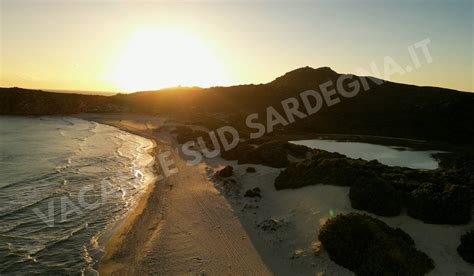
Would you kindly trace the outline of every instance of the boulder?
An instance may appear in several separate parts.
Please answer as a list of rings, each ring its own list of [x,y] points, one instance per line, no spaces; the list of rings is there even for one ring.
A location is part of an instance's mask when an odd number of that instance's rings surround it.
[[[222,178],[229,177],[233,175],[233,167],[229,165],[225,167],[217,172],[217,176],[221,177]]]
[[[261,197],[261,192],[260,188],[256,187],[254,189],[250,189],[245,192],[244,197],[251,197],[249,198],[257,197],[261,198],[262,196]]]
[[[273,218],[262,221],[256,226],[267,232],[272,232],[277,230],[280,228],[284,225],[284,221],[278,219]]]

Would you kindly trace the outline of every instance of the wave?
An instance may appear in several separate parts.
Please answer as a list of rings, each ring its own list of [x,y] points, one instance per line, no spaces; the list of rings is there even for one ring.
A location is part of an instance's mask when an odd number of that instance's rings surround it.
[[[17,147],[29,154],[20,155],[17,164],[28,164],[28,166],[11,167],[12,182],[0,188],[0,200],[8,202],[7,209],[2,207],[3,211],[0,215],[0,240],[10,243],[10,249],[0,248],[0,259],[4,260],[0,274],[8,267],[17,271],[24,268],[25,273],[34,271],[47,272],[50,264],[55,269],[76,274],[86,270],[94,271],[89,265],[94,262],[94,251],[99,248],[98,239],[110,224],[122,217],[136,202],[137,197],[141,194],[148,171],[143,160],[152,157],[146,155],[146,149],[152,143],[145,139],[122,131],[112,127],[69,117],[58,118],[48,117],[40,119],[48,122],[38,124],[37,118],[23,118],[25,127],[21,130],[35,133],[34,137],[29,134],[22,134],[21,139],[14,139],[18,132],[5,130],[10,137],[8,141],[19,141]],[[76,204],[75,198],[86,183],[96,191],[100,191],[104,179],[111,190],[111,198],[100,208],[69,216],[67,221],[60,221],[61,211],[56,200],[62,196],[67,196]],[[56,219],[53,227],[49,227],[32,210],[39,206],[47,216],[50,199],[56,201],[53,215]],[[85,202],[95,202],[100,196],[92,191],[85,194]],[[15,164],[9,160],[4,159],[5,169]],[[19,180],[16,178],[22,175],[22,170],[31,177]],[[31,160],[47,160],[48,164],[42,165]],[[6,256],[13,251],[21,254],[12,258]],[[14,129],[17,122],[13,122],[9,125]],[[32,257],[36,262],[32,269]],[[33,150],[28,151],[29,144]],[[31,145],[27,140],[32,139]]]
[[[61,172],[55,171],[53,172],[49,172],[45,174],[38,176],[34,178],[27,179],[14,182],[10,183],[0,187],[0,190],[6,189],[12,187],[12,186],[25,185],[30,185],[33,183],[34,183],[50,179],[52,177],[56,176]],[[1,214],[0,216],[1,218]]]
[[[65,242],[66,242],[76,235],[88,228],[88,224],[86,223],[74,229],[70,232],[45,244],[44,247],[31,254],[33,256],[39,256],[43,251],[48,250]]]
[[[47,196],[28,204],[20,206],[19,208],[15,209],[3,214],[0,214],[0,220],[4,219],[21,212],[27,209],[32,208],[46,201],[62,195],[67,195],[70,193],[69,192],[61,188],[60,188],[47,195]],[[67,184],[66,180],[63,185],[63,186]]]

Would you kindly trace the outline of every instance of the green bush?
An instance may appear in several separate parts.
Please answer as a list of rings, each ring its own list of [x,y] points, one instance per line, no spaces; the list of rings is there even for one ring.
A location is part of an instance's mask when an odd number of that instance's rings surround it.
[[[433,261],[424,253],[417,250],[411,237],[400,229],[393,229],[383,222],[379,220],[364,214],[355,213],[351,213],[346,215],[339,215],[329,220],[321,229],[318,237],[331,259],[338,264],[351,270],[357,275],[423,275],[431,271],[434,267]]]
[[[401,213],[402,203],[400,193],[394,189],[390,182],[376,176],[370,177],[361,177],[350,187],[349,197],[351,202],[351,206],[356,209],[363,210],[382,216],[395,216]]]
[[[375,161],[367,161],[360,159],[353,159],[337,153],[331,153],[316,149],[311,152],[311,158],[295,163],[289,164],[287,168],[281,172],[275,180],[274,185],[277,190],[295,188],[323,183],[340,186],[351,186],[349,197],[353,208],[364,210],[383,216],[394,216],[400,213],[402,206],[406,207],[409,215],[415,218],[420,219],[428,223],[447,224],[464,224],[469,222],[471,218],[471,206],[474,199],[473,193],[474,185],[468,172],[461,173],[457,170],[443,168],[429,171],[387,166]],[[464,168],[465,162],[457,167]]]
[[[450,224],[464,224],[470,222],[471,212],[471,206],[468,189],[463,186],[448,184],[423,183],[416,189],[408,194],[406,200],[407,211],[409,215],[415,218],[420,219],[427,223],[437,223],[441,224],[445,223]]]
[[[461,242],[457,249],[458,252],[461,257],[467,262],[474,264],[474,230],[471,230],[461,236]]]
[[[274,141],[266,142],[251,140],[240,143],[236,148],[220,153],[222,157],[228,160],[238,160],[238,164],[259,164],[277,168],[283,168],[289,165],[290,163],[288,156],[289,155],[302,158],[311,150],[304,146],[294,145],[287,142]]]
[[[275,181],[275,189],[295,188],[322,183],[327,184],[331,184],[341,186],[351,186],[358,177],[370,175],[377,169],[384,166],[375,161],[369,162],[359,159],[351,159],[343,155],[336,153],[332,153],[321,150],[313,150],[311,159],[302,162],[289,165],[287,169],[281,172]]]

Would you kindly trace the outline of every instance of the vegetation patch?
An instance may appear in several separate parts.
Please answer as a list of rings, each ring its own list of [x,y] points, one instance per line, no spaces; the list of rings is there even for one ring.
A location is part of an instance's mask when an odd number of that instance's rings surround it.
[[[255,173],[256,171],[257,170],[253,167],[247,167],[246,172],[249,173]]]
[[[458,247],[457,250],[460,256],[467,262],[474,264],[474,230],[472,230],[462,235],[461,239],[461,243]]]
[[[292,144],[287,142],[275,141],[264,142],[257,140],[249,140],[240,143],[233,149],[221,153],[222,157],[228,160],[237,160],[239,164],[259,164],[277,168],[284,168],[290,164],[288,157],[290,155],[297,158],[306,158],[306,154],[311,151],[308,147]]]
[[[372,171],[381,169],[385,166],[375,161],[368,162],[361,159],[354,159],[348,158],[344,155],[315,149],[312,152],[311,158],[302,162],[290,164],[277,178],[275,182],[275,186],[277,190],[289,188],[297,188],[309,185],[313,185],[319,183],[331,184],[341,186],[351,186],[358,177],[366,175],[371,175]]]
[[[364,210],[381,216],[394,216],[399,214],[402,207],[406,207],[408,214],[413,217],[429,223],[446,224],[464,224],[469,222],[471,218],[471,208],[473,200],[474,180],[471,170],[474,158],[467,159],[463,157],[462,161],[451,161],[448,165],[432,171],[387,166],[375,161],[367,161],[360,159],[353,159],[337,153],[331,153],[321,150],[313,150],[310,158],[301,162],[289,164],[287,168],[280,173],[274,183],[276,189],[298,188],[309,185],[328,184],[343,186],[351,186],[349,197],[353,208]]]
[[[364,214],[351,213],[346,215],[339,215],[329,220],[321,229],[318,237],[331,259],[338,264],[349,269],[359,275],[424,275],[434,268],[433,260],[429,258],[426,254],[416,249],[413,239],[407,234],[399,228],[394,229],[381,221]]]
[[[349,196],[352,208],[368,211],[375,214],[383,216],[395,216],[400,214],[402,206],[401,194],[393,187],[391,183],[377,176],[371,177],[360,177],[350,188]]]
[[[445,185],[430,183],[423,183],[418,186],[418,188],[406,195],[406,205],[408,214],[413,217],[420,219],[427,223],[450,224],[463,224],[469,222],[471,214],[471,204],[468,190],[465,186],[450,184],[449,183]]]

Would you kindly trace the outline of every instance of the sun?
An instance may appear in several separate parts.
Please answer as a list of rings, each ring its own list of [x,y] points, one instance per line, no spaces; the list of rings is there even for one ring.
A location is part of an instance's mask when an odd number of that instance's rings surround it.
[[[120,55],[112,71],[110,79],[116,87],[130,92],[135,91],[152,90],[166,87],[185,86],[196,86],[205,87],[228,84],[228,79],[223,65],[219,63],[215,55],[205,43],[188,33],[179,30],[169,29],[153,29],[149,30],[142,30],[133,34],[124,50]]]

